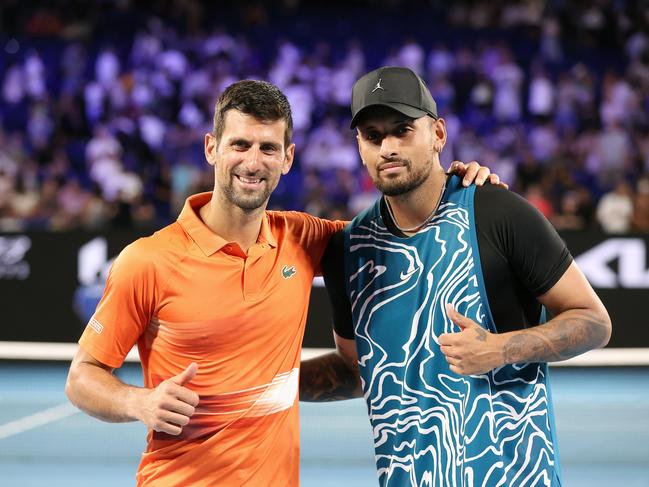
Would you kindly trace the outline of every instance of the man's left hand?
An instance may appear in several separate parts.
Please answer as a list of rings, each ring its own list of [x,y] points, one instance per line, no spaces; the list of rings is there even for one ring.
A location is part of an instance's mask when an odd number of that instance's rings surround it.
[[[454,161],[449,168],[448,172],[461,177],[463,176],[463,185],[466,187],[473,183],[480,187],[487,181],[493,185],[499,185],[508,190],[508,185],[500,180],[499,176],[496,174],[492,174],[489,168],[485,166],[482,166],[475,161],[472,161],[468,164],[458,161]]]
[[[458,313],[451,305],[447,305],[446,309],[448,317],[460,328],[461,332],[441,334],[438,339],[441,350],[450,366],[450,370],[460,375],[475,375],[485,373],[504,364],[501,336],[487,331],[474,321]]]

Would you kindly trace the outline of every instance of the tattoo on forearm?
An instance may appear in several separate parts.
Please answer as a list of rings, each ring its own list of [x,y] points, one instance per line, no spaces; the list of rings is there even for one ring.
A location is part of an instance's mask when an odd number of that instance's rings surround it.
[[[347,362],[336,352],[302,362],[300,374],[300,401],[330,401],[354,398],[361,396],[359,374],[357,365],[352,365]]]
[[[609,324],[600,318],[590,313],[584,312],[579,315],[564,318],[558,317],[546,324],[537,326],[515,335],[505,343],[504,356],[506,363],[531,362],[545,362],[565,360],[602,345],[607,339],[609,332]]]

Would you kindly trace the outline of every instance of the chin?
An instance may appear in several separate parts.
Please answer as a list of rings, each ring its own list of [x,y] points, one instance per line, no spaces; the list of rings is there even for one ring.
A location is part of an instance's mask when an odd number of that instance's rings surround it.
[[[253,194],[237,194],[233,195],[232,202],[238,207],[245,211],[252,211],[260,209],[265,207],[267,203],[271,193],[264,191],[260,191]]]
[[[407,193],[413,189],[412,185],[410,181],[398,180],[383,180],[379,181],[375,181],[375,185],[378,190],[382,193],[387,196],[398,196]]]
[[[237,198],[234,202],[236,206],[245,211],[254,211],[259,209],[264,208],[267,202],[267,198],[262,200],[258,198],[253,199]]]

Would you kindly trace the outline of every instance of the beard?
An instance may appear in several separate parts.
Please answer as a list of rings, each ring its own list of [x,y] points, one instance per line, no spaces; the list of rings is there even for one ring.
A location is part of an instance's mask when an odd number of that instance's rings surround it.
[[[222,186],[222,190],[225,197],[230,203],[246,212],[252,212],[265,206],[274,188],[269,183],[268,179],[264,179],[265,183],[261,189],[257,191],[247,191],[236,187],[234,181],[235,176],[232,174],[228,184]]]
[[[406,175],[394,177],[381,177],[378,171],[376,176],[372,176],[373,182],[376,188],[383,194],[387,196],[398,196],[406,194],[414,190],[426,182],[432,172],[432,161],[429,161],[418,169],[413,170],[411,160],[402,160],[406,170]]]

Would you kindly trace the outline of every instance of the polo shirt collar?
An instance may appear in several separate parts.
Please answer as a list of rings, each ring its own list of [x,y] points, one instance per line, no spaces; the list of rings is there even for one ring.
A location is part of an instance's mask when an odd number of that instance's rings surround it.
[[[209,203],[212,196],[212,192],[201,193],[188,197],[180,214],[177,221],[207,257],[224,248],[229,242],[216,234],[205,225],[199,215],[200,208]],[[265,212],[262,221],[260,232],[258,239],[258,243],[267,243],[274,248],[278,245],[270,225],[267,212]]]
[[[260,233],[258,239],[258,243],[267,243],[270,247],[275,248],[277,247],[277,242],[275,236],[272,232],[272,229],[269,220],[268,212],[265,211],[260,230]]]

